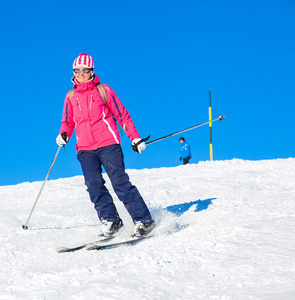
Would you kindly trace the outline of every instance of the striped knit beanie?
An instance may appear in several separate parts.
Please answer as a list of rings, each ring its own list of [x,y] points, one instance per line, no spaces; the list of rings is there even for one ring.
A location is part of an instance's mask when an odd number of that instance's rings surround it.
[[[73,69],[77,68],[78,67],[90,68],[94,68],[94,63],[92,57],[86,53],[81,53],[74,61],[73,65]]]

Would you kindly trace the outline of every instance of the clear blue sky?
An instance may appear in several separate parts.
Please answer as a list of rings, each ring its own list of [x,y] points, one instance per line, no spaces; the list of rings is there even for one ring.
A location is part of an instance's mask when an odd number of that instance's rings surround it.
[[[0,186],[35,181],[43,181],[58,147],[55,142],[59,129],[65,95],[72,86],[71,81],[73,60],[82,52],[88,52],[94,59],[96,72],[102,82],[110,85],[125,105],[142,137],[151,136],[151,140],[208,120],[208,90],[212,95],[212,118],[222,114],[227,116],[223,121],[213,122],[213,160],[223,160],[236,158],[255,160],[295,157],[294,125],[295,101],[295,2],[291,0],[221,0],[117,1],[17,1],[2,2],[0,12],[0,52],[2,72],[1,89],[1,161]],[[140,156],[131,150],[129,139],[125,136],[121,139],[127,169],[179,166],[179,135],[151,145]],[[82,174],[75,150],[75,137],[60,153],[48,179],[64,178]],[[192,163],[209,159],[209,125],[182,134],[191,144],[193,158]]]

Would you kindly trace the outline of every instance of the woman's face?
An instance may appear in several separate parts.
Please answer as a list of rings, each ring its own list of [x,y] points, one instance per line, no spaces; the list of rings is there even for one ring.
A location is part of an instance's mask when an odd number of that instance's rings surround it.
[[[91,78],[92,74],[92,69],[84,68],[75,68],[74,71],[74,75],[77,82],[82,83],[87,81]]]

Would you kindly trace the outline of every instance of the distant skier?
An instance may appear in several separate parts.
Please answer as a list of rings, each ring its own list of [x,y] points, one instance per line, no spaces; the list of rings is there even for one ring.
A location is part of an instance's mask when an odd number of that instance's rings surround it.
[[[67,93],[64,103],[62,123],[59,134],[56,139],[58,145],[63,146],[69,141],[75,128],[77,141],[76,147],[77,151],[77,158],[81,165],[87,190],[97,212],[99,218],[102,223],[102,234],[106,237],[111,236],[121,228],[123,224],[109,192],[105,185],[105,181],[102,174],[102,165],[110,179],[113,188],[118,197],[124,204],[134,223],[134,235],[142,235],[154,229],[154,223],[149,210],[136,187],[132,185],[126,172],[119,134],[114,117],[124,129],[127,135],[131,140],[136,152],[141,153],[146,147],[139,134],[129,114],[111,87],[105,84],[101,85],[98,77],[94,72],[93,58],[86,53],[81,53],[73,62],[73,79],[74,88]]]
[[[181,144],[181,148],[180,161],[184,160],[183,161],[183,165],[187,165],[185,164],[189,163],[189,159],[191,159],[191,153],[190,146],[188,142],[185,142],[185,140],[182,136],[179,140]]]

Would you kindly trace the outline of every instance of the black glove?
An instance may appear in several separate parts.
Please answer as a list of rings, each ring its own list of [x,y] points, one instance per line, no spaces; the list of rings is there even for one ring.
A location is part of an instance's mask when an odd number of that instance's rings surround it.
[[[180,161],[182,161],[182,157],[180,157]]]

